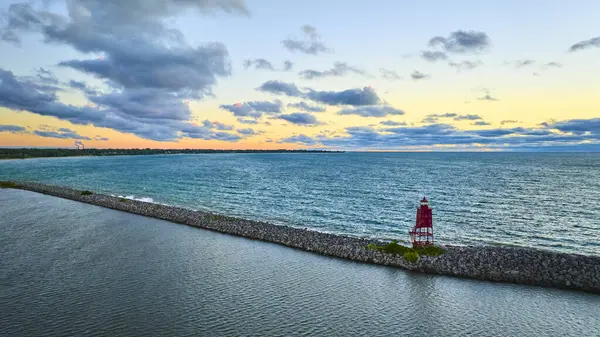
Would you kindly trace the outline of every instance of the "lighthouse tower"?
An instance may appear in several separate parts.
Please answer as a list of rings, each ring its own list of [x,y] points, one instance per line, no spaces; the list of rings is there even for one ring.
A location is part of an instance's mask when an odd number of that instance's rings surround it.
[[[417,208],[416,222],[414,227],[409,233],[413,247],[414,248],[419,248],[427,246],[433,246],[434,244],[433,228],[432,223],[432,209],[428,205],[428,200],[424,197],[420,203],[420,207]]]

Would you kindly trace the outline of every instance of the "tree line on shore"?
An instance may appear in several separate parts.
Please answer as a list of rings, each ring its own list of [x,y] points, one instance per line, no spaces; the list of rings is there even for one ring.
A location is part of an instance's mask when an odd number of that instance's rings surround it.
[[[24,159],[29,158],[52,157],[90,156],[105,156],[128,155],[147,155],[170,154],[207,154],[230,153],[339,153],[344,151],[310,150],[287,150],[283,149],[275,150],[230,150],[208,149],[153,149],[149,148],[141,149],[98,149],[94,148],[84,149],[56,148],[0,148],[0,159]]]

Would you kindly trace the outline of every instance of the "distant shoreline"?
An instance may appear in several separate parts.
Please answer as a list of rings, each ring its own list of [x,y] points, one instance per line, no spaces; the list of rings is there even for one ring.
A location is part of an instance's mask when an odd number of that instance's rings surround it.
[[[519,247],[469,246],[443,246],[445,253],[439,256],[422,256],[415,262],[406,261],[401,255],[393,255],[367,248],[368,244],[385,244],[385,241],[325,233],[307,229],[276,225],[270,223],[243,219],[177,207],[121,198],[87,191],[81,191],[69,188],[35,183],[27,183],[1,182],[0,187],[16,188],[63,198],[191,226],[278,244],[320,254],[354,261],[395,267],[413,271],[491,281],[543,286],[579,290],[600,294],[600,256],[590,256]]]
[[[5,159],[51,158],[64,157],[79,157],[102,156],[150,155],[194,154],[226,154],[239,153],[243,154],[258,153],[343,153],[346,151],[314,150],[286,150],[282,149],[276,150],[228,150],[206,149],[111,149],[70,149],[26,148],[0,148],[0,160]]]

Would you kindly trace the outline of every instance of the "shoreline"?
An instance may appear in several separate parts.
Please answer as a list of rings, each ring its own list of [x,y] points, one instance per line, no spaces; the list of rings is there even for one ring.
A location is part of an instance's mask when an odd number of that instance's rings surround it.
[[[249,220],[182,208],[100,194],[82,195],[82,191],[69,188],[36,183],[18,182],[17,188],[29,191],[82,202],[103,207],[242,237],[274,243],[323,255],[360,262],[394,267],[411,271],[489,281],[532,285],[577,290],[600,294],[600,257],[550,251],[532,248],[484,246],[442,246],[446,252],[439,256],[421,256],[417,262],[406,261],[401,255],[395,256],[366,248],[371,243],[379,245],[387,243],[387,241],[324,233],[306,229],[277,225],[265,222]]]

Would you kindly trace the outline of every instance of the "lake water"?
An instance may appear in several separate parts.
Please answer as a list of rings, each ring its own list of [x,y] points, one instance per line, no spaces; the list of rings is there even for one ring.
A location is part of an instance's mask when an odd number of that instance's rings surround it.
[[[0,189],[0,336],[333,336],[600,336],[600,296],[581,292],[508,284],[502,284],[406,272],[398,269],[357,263],[318,255],[277,245],[222,234],[25,191]]]
[[[407,231],[414,222],[418,201],[424,196],[430,198],[434,211],[434,229],[438,242],[457,244],[507,244],[531,246],[561,251],[600,255],[600,154],[596,153],[367,153],[343,153],[339,154],[228,154],[88,157],[0,161],[0,180],[25,180],[70,186],[151,201],[283,224],[314,228],[322,231],[372,237],[408,240]]]

